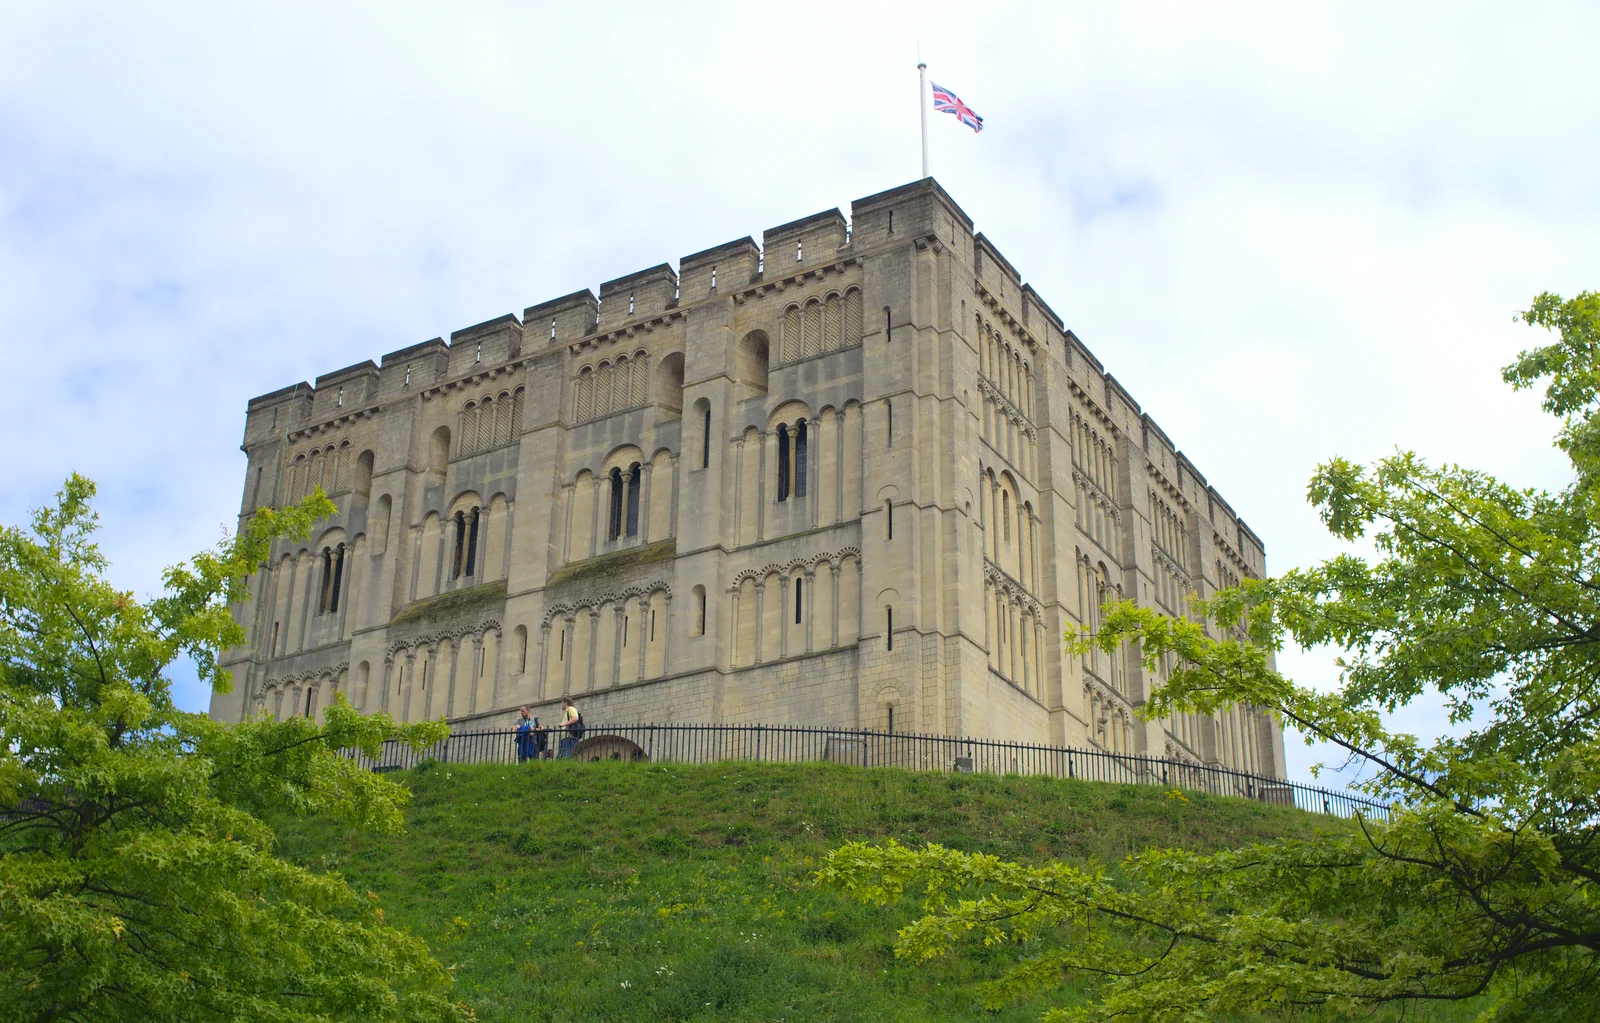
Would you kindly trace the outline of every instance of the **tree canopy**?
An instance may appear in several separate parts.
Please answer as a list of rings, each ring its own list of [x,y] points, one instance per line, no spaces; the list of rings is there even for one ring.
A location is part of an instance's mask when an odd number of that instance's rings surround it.
[[[1596,732],[1600,656],[1600,295],[1586,292],[1571,300],[1544,293],[1520,318],[1555,334],[1550,343],[1524,351],[1502,375],[1517,390],[1544,386],[1544,409],[1561,419],[1555,443],[1571,459],[1572,479],[1559,491],[1519,488],[1463,466],[1434,466],[1406,451],[1364,467],[1336,457],[1317,470],[1308,494],[1333,536],[1370,543],[1373,557],[1346,555],[1194,601],[1194,615],[1178,620],[1128,603],[1109,605],[1101,631],[1068,640],[1178,666],[1153,687],[1140,713],[1150,718],[1246,702],[1269,708],[1313,739],[1329,741],[1372,769],[1364,788],[1395,805],[1392,815],[1306,840],[1272,842],[1212,855],[1152,849],[1117,866],[1025,865],[929,846],[848,844],[833,853],[818,878],[863,900],[882,903],[919,894],[926,914],[898,934],[896,954],[916,959],[952,953],[969,940],[1021,944],[1027,953],[989,992],[996,999],[1087,979],[1095,991],[1090,1004],[1048,1014],[1055,1020],[1199,1021],[1233,1013],[1298,1010],[1311,1019],[1365,1015],[1388,1003],[1468,1002],[1488,1020],[1600,1020],[1600,747]],[[1273,669],[1269,654],[1286,642],[1338,649],[1338,684],[1328,693],[1296,684]],[[1385,716],[1425,694],[1447,705],[1455,733],[1428,743],[1389,728]]]
[[[337,1020],[432,1021],[469,1018],[470,1013],[448,1000],[449,975],[420,940],[386,925],[375,896],[351,890],[338,874],[313,872],[274,857],[273,816],[313,812],[386,833],[400,829],[408,791],[338,754],[341,748],[374,752],[391,736],[422,745],[444,736],[440,722],[398,726],[382,715],[361,717],[340,697],[328,707],[322,725],[302,717],[226,726],[174,706],[167,670],[181,654],[193,660],[203,681],[224,692],[232,684],[218,657],[246,637],[230,608],[245,598],[244,580],[265,560],[276,537],[300,538],[334,507],[320,491],[296,508],[259,510],[239,535],[164,572],[164,593],[144,603],[106,581],[106,561],[94,543],[93,483],[74,474],[51,506],[35,512],[30,529],[0,529],[0,1020]]]

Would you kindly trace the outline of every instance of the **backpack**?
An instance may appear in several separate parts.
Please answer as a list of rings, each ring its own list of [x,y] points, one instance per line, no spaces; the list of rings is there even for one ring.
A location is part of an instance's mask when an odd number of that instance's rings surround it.
[[[585,727],[581,711],[573,722],[567,726],[568,733],[572,737],[574,741],[581,741],[584,735]]]

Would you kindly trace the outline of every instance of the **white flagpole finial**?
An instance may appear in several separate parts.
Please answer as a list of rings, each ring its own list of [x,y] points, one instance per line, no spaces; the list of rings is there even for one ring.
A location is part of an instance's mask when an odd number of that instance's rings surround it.
[[[921,162],[922,178],[930,177],[927,128],[926,83],[926,63],[920,59],[920,43],[918,49],[919,61],[917,66],[919,73],[919,108],[921,128]]]

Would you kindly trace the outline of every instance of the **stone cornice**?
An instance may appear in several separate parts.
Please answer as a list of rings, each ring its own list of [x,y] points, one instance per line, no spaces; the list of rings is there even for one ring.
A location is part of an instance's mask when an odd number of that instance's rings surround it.
[[[617,327],[602,333],[598,332],[567,343],[568,352],[576,356],[587,348],[596,348],[605,343],[611,343],[645,334],[653,333],[658,329],[666,328],[675,322],[686,318],[686,312],[678,309],[671,309],[647,318],[643,318]]]
[[[792,285],[802,285],[808,278],[815,277],[819,280],[825,280],[829,274],[842,275],[848,267],[860,264],[860,257],[852,254],[823,264],[803,267],[781,277],[768,280],[764,276],[732,294],[734,303],[742,305],[751,298],[762,299],[769,290],[780,295]]]
[[[1023,584],[985,554],[985,583],[1014,594],[1026,604],[1029,614],[1042,618],[1042,606]]]
[[[980,373],[978,380],[978,388],[982,394],[988,395],[1010,413],[1011,417],[1027,425],[1030,437],[1036,440],[1036,434],[1032,418],[1028,415],[999,389],[988,377]]]
[[[999,297],[988,291],[980,281],[974,280],[974,289],[978,296],[991,310],[995,316],[1037,356],[1040,344],[1036,337],[1027,329],[1025,325],[1008,311]]]
[[[1076,382],[1069,377],[1068,382],[1069,388],[1073,396],[1079,400],[1102,426],[1111,432],[1113,437],[1120,435],[1120,430],[1089,393],[1083,390]]]
[[[1116,501],[1086,473],[1075,465],[1072,469],[1073,478],[1104,506],[1114,520],[1120,521],[1120,510]]]
[[[291,443],[319,434],[331,432],[360,420],[370,418],[383,410],[385,406],[377,403],[363,408],[346,411],[334,418],[293,430],[285,434],[285,440]]]

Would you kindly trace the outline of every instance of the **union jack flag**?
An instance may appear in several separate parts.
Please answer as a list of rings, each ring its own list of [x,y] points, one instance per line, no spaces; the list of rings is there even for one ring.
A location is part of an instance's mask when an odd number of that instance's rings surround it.
[[[981,132],[983,125],[983,118],[970,108],[953,92],[943,88],[934,83],[930,83],[936,112],[945,112],[953,114],[964,124],[977,132]]]

